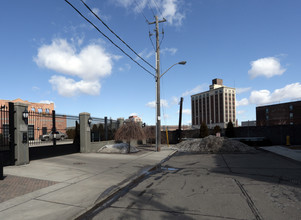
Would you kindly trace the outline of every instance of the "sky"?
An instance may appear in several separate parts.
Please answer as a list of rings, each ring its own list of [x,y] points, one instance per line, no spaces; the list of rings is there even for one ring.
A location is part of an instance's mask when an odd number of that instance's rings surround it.
[[[80,0],[69,0],[81,13],[98,27],[110,40],[105,37],[83,18],[64,0],[11,0],[1,2],[0,13],[0,70],[1,74],[0,99],[12,100],[19,98],[33,102],[54,103],[57,114],[77,115],[82,112],[90,112],[92,117],[127,118],[132,115],[138,115],[147,125],[154,125],[156,117],[155,104],[156,95],[155,70],[155,46],[154,24],[148,24],[154,21],[156,14],[161,21],[164,17],[167,21],[160,23],[160,72],[165,72],[170,66],[181,61],[187,61],[186,65],[174,65],[161,79],[161,125],[177,125],[179,118],[179,100],[183,96],[183,125],[191,125],[191,95],[208,90],[213,78],[221,78],[226,86],[236,88],[237,100],[236,110],[238,122],[256,119],[256,106],[301,99],[301,12],[301,1],[297,0],[104,0],[85,0],[85,2],[100,19],[137,53],[135,54],[103,25],[84,5]],[[147,71],[137,65],[134,60],[143,66]],[[121,48],[125,53],[118,49],[115,45]]]

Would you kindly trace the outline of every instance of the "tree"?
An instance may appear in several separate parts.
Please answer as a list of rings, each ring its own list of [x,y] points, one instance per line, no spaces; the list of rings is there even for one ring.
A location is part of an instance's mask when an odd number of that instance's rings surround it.
[[[213,130],[214,134],[222,132],[221,131],[221,130],[220,126],[216,125]]]
[[[208,127],[207,126],[205,122],[202,122],[200,128],[200,137],[203,138],[209,135]]]
[[[119,141],[126,140],[129,144],[128,153],[130,153],[130,146],[130,142],[132,139],[141,140],[145,138],[145,134],[142,128],[138,123],[131,121],[126,123],[117,130],[115,134],[115,141]]]
[[[227,127],[225,133],[226,137],[231,138],[235,136],[233,123],[231,121],[231,119],[227,125]]]
[[[147,126],[143,128],[143,130],[147,139],[149,139],[149,140],[152,145],[152,139],[153,141],[156,137],[156,132],[155,128],[157,127],[154,126]]]

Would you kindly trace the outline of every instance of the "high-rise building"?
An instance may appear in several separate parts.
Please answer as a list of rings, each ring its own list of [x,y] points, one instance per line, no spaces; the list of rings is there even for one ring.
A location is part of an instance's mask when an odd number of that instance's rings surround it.
[[[195,94],[191,96],[192,127],[200,127],[201,123],[204,122],[206,123],[208,127],[212,128],[217,125],[222,128],[226,128],[227,124],[231,121],[235,127],[236,123],[236,93],[235,88],[231,88],[223,85],[223,79],[212,79],[212,85],[209,86],[209,90],[201,93]]]

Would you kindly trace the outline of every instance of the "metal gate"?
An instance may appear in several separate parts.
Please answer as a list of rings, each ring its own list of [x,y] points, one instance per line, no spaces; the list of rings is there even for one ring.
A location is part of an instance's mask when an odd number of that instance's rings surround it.
[[[56,114],[56,111],[48,112],[41,112],[29,111],[28,124],[29,155],[29,159],[31,160],[50,157],[62,155],[67,154],[76,153],[80,151],[79,141],[76,140],[76,123],[78,124],[79,120],[79,116],[75,116]],[[77,136],[79,137],[79,133]]]
[[[8,105],[4,105],[0,107],[0,159],[4,166],[13,165],[15,164],[15,145],[14,138],[15,134],[14,119],[14,103],[8,103]]]

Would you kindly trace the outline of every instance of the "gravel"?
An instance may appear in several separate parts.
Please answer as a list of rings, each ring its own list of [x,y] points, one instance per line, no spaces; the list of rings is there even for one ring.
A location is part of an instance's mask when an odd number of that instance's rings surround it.
[[[257,150],[247,145],[236,140],[232,140],[227,138],[222,137],[218,137],[210,135],[204,138],[192,139],[184,141],[174,146],[174,148],[178,150],[180,152],[185,152],[206,153],[223,153],[221,152],[229,153],[234,152],[249,153],[253,153],[257,152]]]

